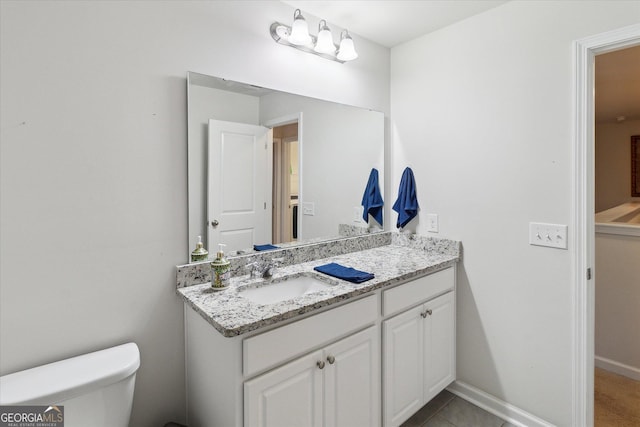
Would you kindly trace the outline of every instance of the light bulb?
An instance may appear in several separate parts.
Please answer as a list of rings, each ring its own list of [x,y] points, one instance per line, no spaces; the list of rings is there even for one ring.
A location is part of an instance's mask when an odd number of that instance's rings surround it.
[[[319,24],[319,31],[316,44],[314,50],[319,53],[334,54],[336,50],[336,48],[333,42],[333,38],[330,30],[327,25],[325,20],[321,20]]]
[[[298,45],[306,45],[311,42],[311,38],[308,31],[308,25],[306,21],[302,15],[300,10],[296,9],[294,13],[294,21],[292,25],[291,33],[288,40],[291,44]]]
[[[344,30],[341,35],[341,40],[337,56],[337,60],[338,59],[342,61],[347,61],[352,60],[357,58],[359,56],[355,50],[353,41],[346,30]]]

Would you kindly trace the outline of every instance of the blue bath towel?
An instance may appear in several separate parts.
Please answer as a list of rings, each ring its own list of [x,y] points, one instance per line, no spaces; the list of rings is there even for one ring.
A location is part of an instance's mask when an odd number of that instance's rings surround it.
[[[417,215],[419,207],[416,194],[416,190],[415,179],[411,168],[407,167],[404,171],[401,180],[398,192],[398,197],[393,206],[394,211],[398,212],[397,228],[401,228],[405,226]]]
[[[380,192],[378,180],[378,169],[372,168],[362,199],[363,213],[363,220],[368,223],[368,219],[369,213],[382,227],[383,223],[383,200]]]
[[[279,249],[279,247],[269,244],[265,244],[263,245],[254,245],[254,250],[259,251],[266,251],[270,250]]]
[[[361,283],[375,278],[374,274],[360,271],[350,267],[346,267],[336,263],[331,263],[315,267],[314,270],[325,274],[354,283]]]

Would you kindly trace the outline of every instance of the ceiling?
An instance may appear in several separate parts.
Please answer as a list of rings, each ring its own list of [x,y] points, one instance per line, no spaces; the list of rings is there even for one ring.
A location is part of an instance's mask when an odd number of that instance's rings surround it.
[[[640,120],[640,46],[633,47],[596,56],[595,75],[595,108],[596,122],[617,122],[627,120]],[[619,121],[618,117],[625,117]]]
[[[334,24],[385,47],[390,48],[506,3],[508,1],[478,0],[348,0],[282,0],[287,4],[319,19],[325,19],[330,25]],[[617,117],[624,116],[626,120],[640,120],[640,46],[596,56],[596,122],[617,122]]]
[[[366,1],[359,1],[347,0],[341,1],[331,0],[327,1],[285,0],[283,2],[306,13],[327,21],[329,25],[334,24],[383,46],[390,48],[407,41],[457,22],[505,3],[505,0],[500,1],[488,0],[481,1],[475,0],[404,0],[390,1],[386,0]]]

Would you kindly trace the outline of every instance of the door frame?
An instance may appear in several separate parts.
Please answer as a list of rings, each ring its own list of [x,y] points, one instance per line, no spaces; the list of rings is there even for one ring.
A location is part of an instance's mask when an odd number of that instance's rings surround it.
[[[575,232],[571,241],[574,248],[572,259],[573,328],[573,425],[590,427],[594,426],[594,378],[595,282],[594,278],[595,254],[595,227],[594,223],[595,205],[595,144],[594,63],[596,55],[640,45],[640,23],[578,40],[573,42],[574,94],[573,116],[574,132],[572,155],[573,182],[572,189],[572,213]],[[589,268],[592,272],[591,277],[586,276]]]
[[[298,124],[298,187],[299,191],[298,200],[298,205],[300,206],[304,196],[303,187],[303,146],[304,148],[303,139],[303,112],[299,112],[267,120],[261,125],[272,129],[275,127],[281,126],[297,122]],[[297,215],[297,234],[299,240],[301,233],[301,210],[299,207]]]

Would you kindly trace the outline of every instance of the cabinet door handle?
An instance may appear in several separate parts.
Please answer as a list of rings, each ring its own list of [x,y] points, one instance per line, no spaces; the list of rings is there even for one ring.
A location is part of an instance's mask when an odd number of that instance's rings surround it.
[[[328,360],[329,364],[334,364],[335,362],[335,357],[330,355],[330,356],[327,357],[327,362]]]
[[[325,366],[325,365],[324,361],[319,361],[317,362],[317,366],[319,369],[323,369]]]
[[[427,318],[425,317],[432,315],[432,311],[431,309],[427,309],[427,310],[421,313],[420,313],[423,318]]]

